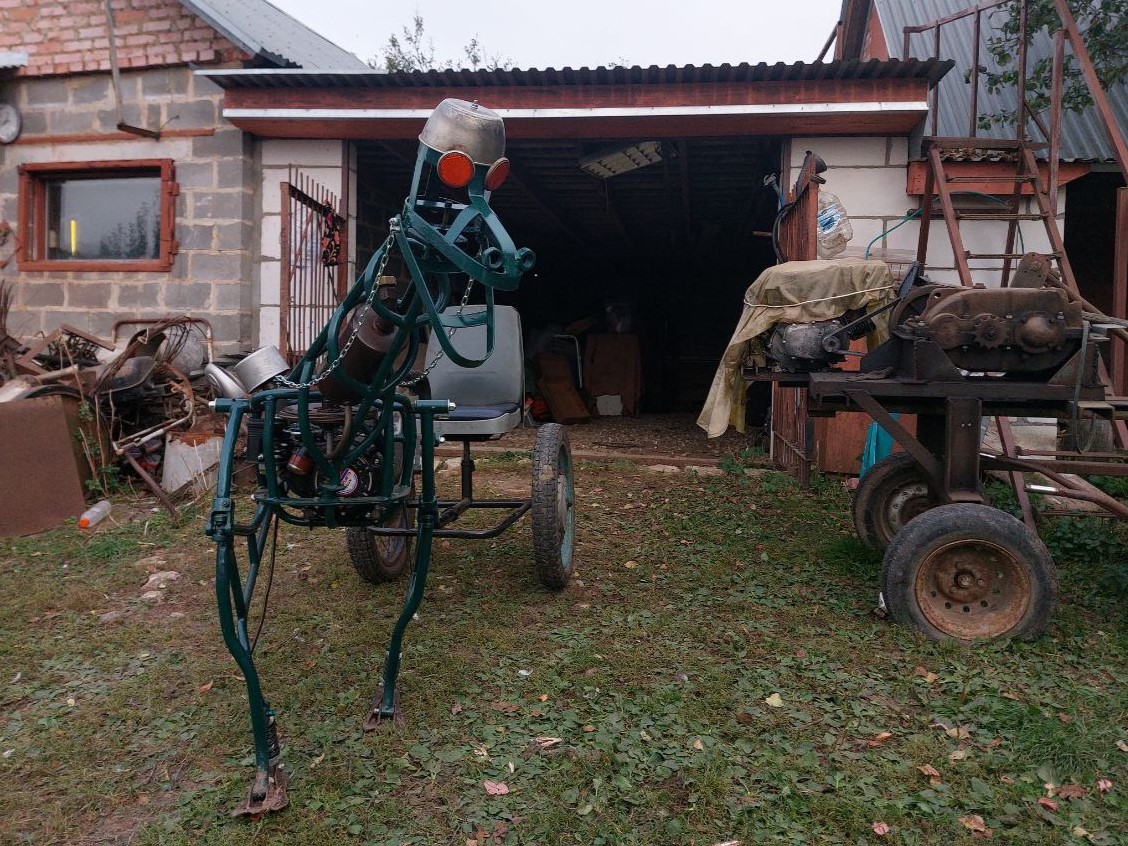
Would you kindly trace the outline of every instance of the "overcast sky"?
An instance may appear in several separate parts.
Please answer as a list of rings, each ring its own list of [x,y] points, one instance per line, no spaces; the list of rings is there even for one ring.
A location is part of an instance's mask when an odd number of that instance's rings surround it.
[[[463,58],[463,48],[475,35],[488,55],[498,55],[519,69],[594,66],[610,64],[668,65],[814,61],[834,26],[842,0],[552,0],[419,0],[400,3],[383,0],[271,0],[274,4],[340,46],[365,60],[381,57],[389,35],[411,25],[414,12],[421,14],[439,60]]]

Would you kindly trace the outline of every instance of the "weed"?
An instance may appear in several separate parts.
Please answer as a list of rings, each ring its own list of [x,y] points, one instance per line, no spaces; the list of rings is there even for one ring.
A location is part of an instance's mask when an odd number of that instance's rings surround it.
[[[1111,624],[1089,560],[1063,566],[1063,601],[1049,635],[1033,643],[933,644],[872,615],[881,558],[852,537],[847,493],[830,481],[806,491],[779,473],[693,478],[661,475],[624,463],[577,465],[577,577],[563,593],[550,595],[534,579],[528,528],[521,524],[493,541],[437,543],[428,594],[405,638],[401,681],[406,722],[390,731],[364,734],[359,723],[378,682],[383,643],[401,606],[402,585],[368,586],[352,573],[339,532],[283,529],[267,627],[256,656],[268,698],[279,714],[285,761],[291,772],[291,808],[260,821],[230,820],[226,811],[244,797],[251,772],[244,683],[219,638],[212,602],[213,551],[200,536],[199,514],[176,523],[158,514],[84,538],[72,526],[0,546],[0,571],[7,597],[0,619],[0,842],[181,844],[306,843],[409,844],[705,844],[725,842],[810,844],[874,842],[873,822],[886,821],[891,843],[973,843],[960,817],[976,813],[1006,842],[1064,842],[1080,827],[1093,844],[1115,844],[1128,823],[1123,737],[1128,633]],[[527,479],[520,457],[496,463],[477,480],[483,495]],[[154,567],[180,571],[159,605],[141,604],[136,593]],[[1085,793],[1051,812],[1037,804],[1051,785],[1078,785]],[[485,782],[504,783],[509,793],[488,794]],[[1097,777],[1114,783],[1108,794],[1096,789]],[[927,764],[938,773],[934,784],[919,768]],[[1073,537],[1078,556],[1094,553]]]

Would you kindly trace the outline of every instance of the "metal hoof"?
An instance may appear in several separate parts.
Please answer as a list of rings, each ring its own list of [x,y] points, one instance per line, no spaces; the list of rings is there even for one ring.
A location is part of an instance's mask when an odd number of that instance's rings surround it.
[[[276,764],[272,764],[265,778],[257,777],[245,803],[231,812],[233,817],[246,816],[257,817],[267,813],[279,811],[288,804],[287,790],[289,778],[289,773]]]
[[[363,729],[367,732],[401,726],[404,722],[400,701],[400,693],[397,687],[393,697],[393,710],[391,714],[387,713],[383,706],[383,698],[384,686],[380,685],[377,689],[372,705],[363,723]]]

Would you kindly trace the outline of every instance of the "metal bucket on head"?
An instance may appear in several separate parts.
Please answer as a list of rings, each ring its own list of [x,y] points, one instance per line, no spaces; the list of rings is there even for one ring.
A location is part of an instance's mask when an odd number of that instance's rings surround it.
[[[466,154],[476,164],[490,166],[505,155],[505,132],[502,118],[492,110],[481,106],[476,102],[447,98],[438,104],[427,121],[419,137],[420,141],[429,148],[441,153],[460,151]]]

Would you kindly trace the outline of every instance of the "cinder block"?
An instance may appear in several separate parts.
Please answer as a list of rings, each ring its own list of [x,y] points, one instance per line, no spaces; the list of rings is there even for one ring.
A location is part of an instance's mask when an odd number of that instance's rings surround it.
[[[187,128],[211,127],[216,124],[217,106],[215,102],[209,99],[199,99],[190,101],[172,104],[168,106],[171,125],[178,129]]]
[[[62,79],[35,79],[28,80],[24,89],[25,93],[24,103],[29,109],[39,106],[52,106],[65,105],[69,104],[70,88]]]
[[[324,167],[340,168],[343,154],[342,142],[333,140],[275,139],[262,140],[262,165],[267,166],[284,166],[295,165],[303,168]]]
[[[63,134],[80,133],[86,133],[94,131],[96,124],[96,113],[91,111],[60,109],[49,114],[49,127],[51,132]]]
[[[76,106],[99,104],[112,102],[112,90],[109,77],[91,76],[78,79],[71,83],[71,103]]]
[[[260,244],[260,251],[262,256],[276,259],[281,257],[281,215],[274,214],[264,216],[260,222],[261,229]]]
[[[884,232],[884,220],[874,218],[857,218],[850,216],[850,222],[854,234],[848,244],[848,248],[855,248],[860,251],[864,251],[869,243],[875,238],[879,237]],[[881,244],[880,238],[873,246],[878,248]]]
[[[823,175],[826,179],[825,190],[837,195],[851,216],[868,217],[886,217],[901,216],[918,203],[905,194],[905,173],[903,168],[885,167],[868,167],[864,168],[831,168]]]
[[[830,168],[884,166],[887,162],[887,140],[885,136],[867,136],[865,137],[825,137],[792,139],[791,148],[791,165],[794,169],[801,165],[807,150],[814,152],[822,158]]]
[[[238,187],[253,188],[252,175],[252,170],[249,159],[222,159],[215,162],[216,172],[216,185],[231,188]]]
[[[208,220],[242,220],[245,216],[245,204],[250,198],[243,190],[228,191],[212,190],[192,192],[192,216],[195,221]]]
[[[218,283],[213,286],[212,308],[219,312],[240,311],[247,309],[251,306],[250,286],[245,283],[240,282],[236,283]]]
[[[258,311],[258,318],[257,327],[258,337],[254,340],[257,346],[273,345],[281,347],[281,342],[279,316],[279,309],[275,306],[261,306]]]
[[[891,166],[906,167],[908,162],[908,139],[903,137],[890,137],[887,139],[888,145],[888,155],[886,163]]]
[[[189,279],[195,282],[232,282],[239,281],[242,277],[242,272],[243,255],[238,252],[224,252],[222,253],[191,253],[190,258]]]
[[[159,304],[159,297],[162,286],[158,283],[146,283],[137,285],[123,284],[117,285],[117,307],[134,311],[145,308],[157,308]]]
[[[179,311],[186,311],[197,312],[207,310],[211,304],[212,286],[205,282],[193,280],[164,286],[164,303],[167,308]]]
[[[233,128],[220,128],[214,135],[197,137],[192,139],[192,157],[198,159],[231,158],[244,156],[244,139],[243,134],[240,130]]]
[[[203,161],[199,162],[188,162],[178,163],[176,167],[176,179],[182,190],[203,189],[214,189],[217,184],[216,180],[215,163],[210,161]]]
[[[73,279],[66,283],[68,308],[82,308],[99,309],[111,307],[112,285],[107,282],[98,282]]]
[[[264,260],[259,264],[260,286],[259,302],[263,306],[273,306],[277,307],[280,303],[280,282],[281,262],[276,260]]]
[[[254,248],[251,242],[252,234],[252,227],[248,222],[239,221],[232,223],[222,223],[216,225],[216,248],[222,251],[250,251]]]
[[[63,283],[51,281],[33,281],[28,278],[16,284],[16,301],[22,308],[62,307],[65,303],[65,288]]]

